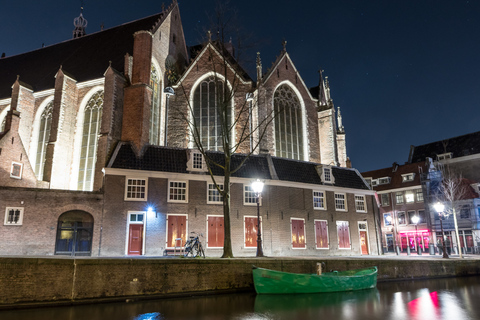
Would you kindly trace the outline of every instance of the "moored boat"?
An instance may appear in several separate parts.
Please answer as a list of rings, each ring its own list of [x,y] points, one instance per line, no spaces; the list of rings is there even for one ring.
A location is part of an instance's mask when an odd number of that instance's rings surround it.
[[[347,291],[367,289],[376,287],[377,279],[377,267],[344,271],[336,271],[324,273],[319,275],[315,274],[301,274],[278,271],[254,267],[253,270],[253,276],[255,289],[258,294],[276,294],[299,293],[315,293],[330,292]]]

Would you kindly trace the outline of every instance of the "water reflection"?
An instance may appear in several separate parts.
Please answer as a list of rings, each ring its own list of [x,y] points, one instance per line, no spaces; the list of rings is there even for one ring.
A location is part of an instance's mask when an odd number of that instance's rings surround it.
[[[375,289],[341,293],[282,295],[256,295],[252,293],[235,294],[131,302],[34,309],[0,311],[0,320],[26,319],[33,320],[61,319],[72,320],[94,320],[101,319],[134,320],[206,319],[211,320],[229,319],[236,320],[303,319],[325,319],[329,320],[358,319],[387,319],[402,320],[406,319],[439,320],[447,319],[451,320],[480,319],[480,277],[470,277],[468,278],[440,279],[433,280],[379,283]]]

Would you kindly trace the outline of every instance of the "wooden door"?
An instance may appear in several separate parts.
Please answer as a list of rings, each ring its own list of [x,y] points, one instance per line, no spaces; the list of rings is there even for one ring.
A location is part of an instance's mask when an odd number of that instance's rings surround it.
[[[291,229],[292,235],[291,233],[292,240],[291,238],[293,248],[305,248],[305,240],[304,225],[304,221],[299,219],[292,219],[291,222]]]
[[[245,247],[257,247],[257,218],[255,217],[245,217]]]
[[[140,255],[142,254],[143,242],[143,224],[130,224],[129,227],[129,236],[128,251],[128,255]]]
[[[368,249],[368,242],[367,231],[363,230],[361,230],[360,233],[360,241],[361,251],[362,255],[367,255],[369,254]]]
[[[324,248],[322,249],[328,248],[329,244],[328,243],[328,236],[327,221],[322,220],[324,221],[315,221],[315,227],[316,243],[316,247],[319,248]]]
[[[186,227],[187,217],[183,215],[168,215],[167,222],[167,247],[174,248],[176,243],[176,239],[181,238],[183,246],[186,242],[187,238],[186,233],[187,232]]]
[[[350,243],[349,230],[349,226],[348,222],[344,221],[337,221],[337,225],[338,243],[338,247],[341,249],[350,249]]]
[[[219,217],[209,216],[208,219],[208,238],[207,247],[223,247],[224,243],[224,217]]]

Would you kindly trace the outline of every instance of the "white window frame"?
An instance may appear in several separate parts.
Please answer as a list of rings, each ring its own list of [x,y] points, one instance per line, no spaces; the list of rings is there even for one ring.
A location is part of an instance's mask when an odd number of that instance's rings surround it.
[[[403,204],[405,203],[404,192],[402,191],[398,191],[400,192],[395,192],[395,204]],[[400,196],[401,193],[401,202],[398,201],[398,200]]]
[[[328,228],[329,230],[328,220],[318,219],[314,219],[314,223],[315,237],[315,248],[318,250],[329,250],[330,244],[330,240],[329,233]],[[316,227],[315,225],[316,221],[324,221],[326,222],[327,234],[327,247],[325,248],[319,248],[317,245],[317,234]]]
[[[189,185],[188,181],[182,180],[170,180],[169,178],[168,182],[167,201],[167,202],[178,203],[188,203],[188,193]],[[171,191],[173,189],[184,189],[180,187],[171,187],[171,183],[184,183],[185,185],[185,199],[177,200],[179,199],[170,199]]]
[[[23,169],[23,163],[19,163],[19,162],[12,161],[10,175],[11,178],[18,179],[22,179]],[[14,168],[15,166],[19,166],[20,167],[20,171],[18,176],[16,175],[14,175]]]
[[[243,217],[243,247],[246,249],[257,249],[257,246],[249,247],[245,246],[246,241],[245,234],[245,218],[257,218],[257,216],[256,216],[247,215]],[[262,249],[263,247],[264,242],[263,223],[262,216],[260,216],[260,226],[262,245]],[[258,230],[257,232],[257,240],[258,238]]]
[[[347,202],[347,194],[345,193],[336,193],[338,192],[334,193],[335,206],[335,210],[338,211],[346,212],[348,211]],[[337,195],[342,196],[343,194],[343,204],[344,208],[343,209],[338,207],[337,197]],[[339,202],[341,200],[339,199],[338,199]]]
[[[407,173],[409,174],[404,174],[400,175],[402,176],[402,183],[408,182],[412,182],[414,180],[415,174],[416,173]]]
[[[294,250],[303,250],[307,249],[306,229],[305,226],[305,219],[301,218],[290,217],[290,227],[291,235],[290,239],[291,243],[291,249]],[[303,221],[304,239],[305,240],[304,242],[305,244],[303,248],[297,248],[293,247],[293,241],[292,243],[293,235],[293,228],[292,221],[295,220],[299,220]]]
[[[367,205],[365,195],[354,195],[355,201],[355,208],[356,212],[366,213],[367,211]],[[363,206],[364,209],[363,210],[359,208],[360,205]]]
[[[148,193],[148,178],[142,178],[126,177],[125,184],[125,189],[124,200],[127,201],[147,201]],[[131,189],[142,188],[142,186],[141,185],[137,185],[129,184],[130,181],[144,181],[145,183],[143,187],[144,188],[143,193],[144,193],[144,197],[129,197],[128,194],[133,194],[137,195],[138,194],[142,192],[140,191],[133,191],[129,192],[129,187],[133,188]]]
[[[315,210],[325,210],[327,209],[326,202],[326,191],[316,190],[312,190],[313,204],[314,211]],[[315,199],[318,198],[322,199],[323,205],[324,206],[319,207],[315,206],[316,202]],[[316,195],[316,193],[320,193],[323,195]]]
[[[416,189],[415,192],[415,202],[424,202],[423,191],[422,189]],[[421,200],[418,199],[418,194],[421,194]]]
[[[187,171],[192,172],[207,172],[207,168],[205,160],[203,155],[199,150],[195,149],[189,149],[188,152]]]
[[[321,169],[320,174],[320,178],[323,183],[332,184],[332,186],[335,182],[335,176],[334,178],[332,167],[328,165],[321,165],[317,167],[317,172],[318,174],[318,169]]]
[[[380,198],[381,206],[384,207],[390,206],[390,195],[387,193],[383,193],[385,194],[380,194]],[[386,203],[383,202],[383,198],[385,197],[387,201],[386,202]]]
[[[437,155],[437,160],[439,161],[447,159],[451,159],[452,157],[452,153],[450,152],[446,153],[440,154]]]
[[[223,204],[223,197],[218,191],[216,188],[214,183],[207,182],[207,191],[206,189],[207,195],[206,193],[207,200],[207,204]],[[223,191],[224,186],[223,184],[217,183],[217,184]],[[212,197],[217,197],[218,195],[219,200],[212,200],[211,201]],[[216,194],[211,194],[210,191],[216,192],[214,193]],[[212,190],[211,188],[212,186]]]
[[[23,225],[24,209],[23,207],[6,207],[5,215],[4,220],[4,225],[13,226],[19,226]],[[11,210],[19,210],[19,218],[17,222],[18,223],[12,223],[8,222],[8,217],[10,209]]]
[[[249,184],[244,184],[243,187],[243,204],[246,206],[256,206],[257,204],[257,200],[256,202],[257,197],[255,192],[252,189],[251,185]],[[262,205],[262,193],[259,198],[259,203],[261,207]],[[255,199],[255,201],[253,202],[247,202],[247,199]]]
[[[382,178],[378,178],[378,185],[380,185],[389,184],[391,180],[391,178],[389,177],[380,177]]]

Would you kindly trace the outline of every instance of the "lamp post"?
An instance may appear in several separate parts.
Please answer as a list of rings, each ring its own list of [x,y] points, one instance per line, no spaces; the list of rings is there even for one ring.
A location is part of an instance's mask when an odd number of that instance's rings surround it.
[[[435,210],[439,215],[440,224],[441,228],[442,237],[443,251],[443,258],[449,258],[448,253],[447,255],[446,249],[444,235],[443,224],[442,220],[443,214],[445,207],[442,203],[438,202],[433,205],[433,206]]]
[[[256,257],[262,257],[264,256],[262,246],[262,242],[260,224],[260,201],[261,195],[264,185],[264,183],[258,179],[252,183],[251,186],[257,197],[257,248]]]
[[[420,246],[420,242],[419,244],[417,240],[418,236],[418,231],[417,226],[418,228],[419,217],[416,215],[411,218],[412,221],[415,225],[415,244],[418,256],[419,255],[421,255]]]

